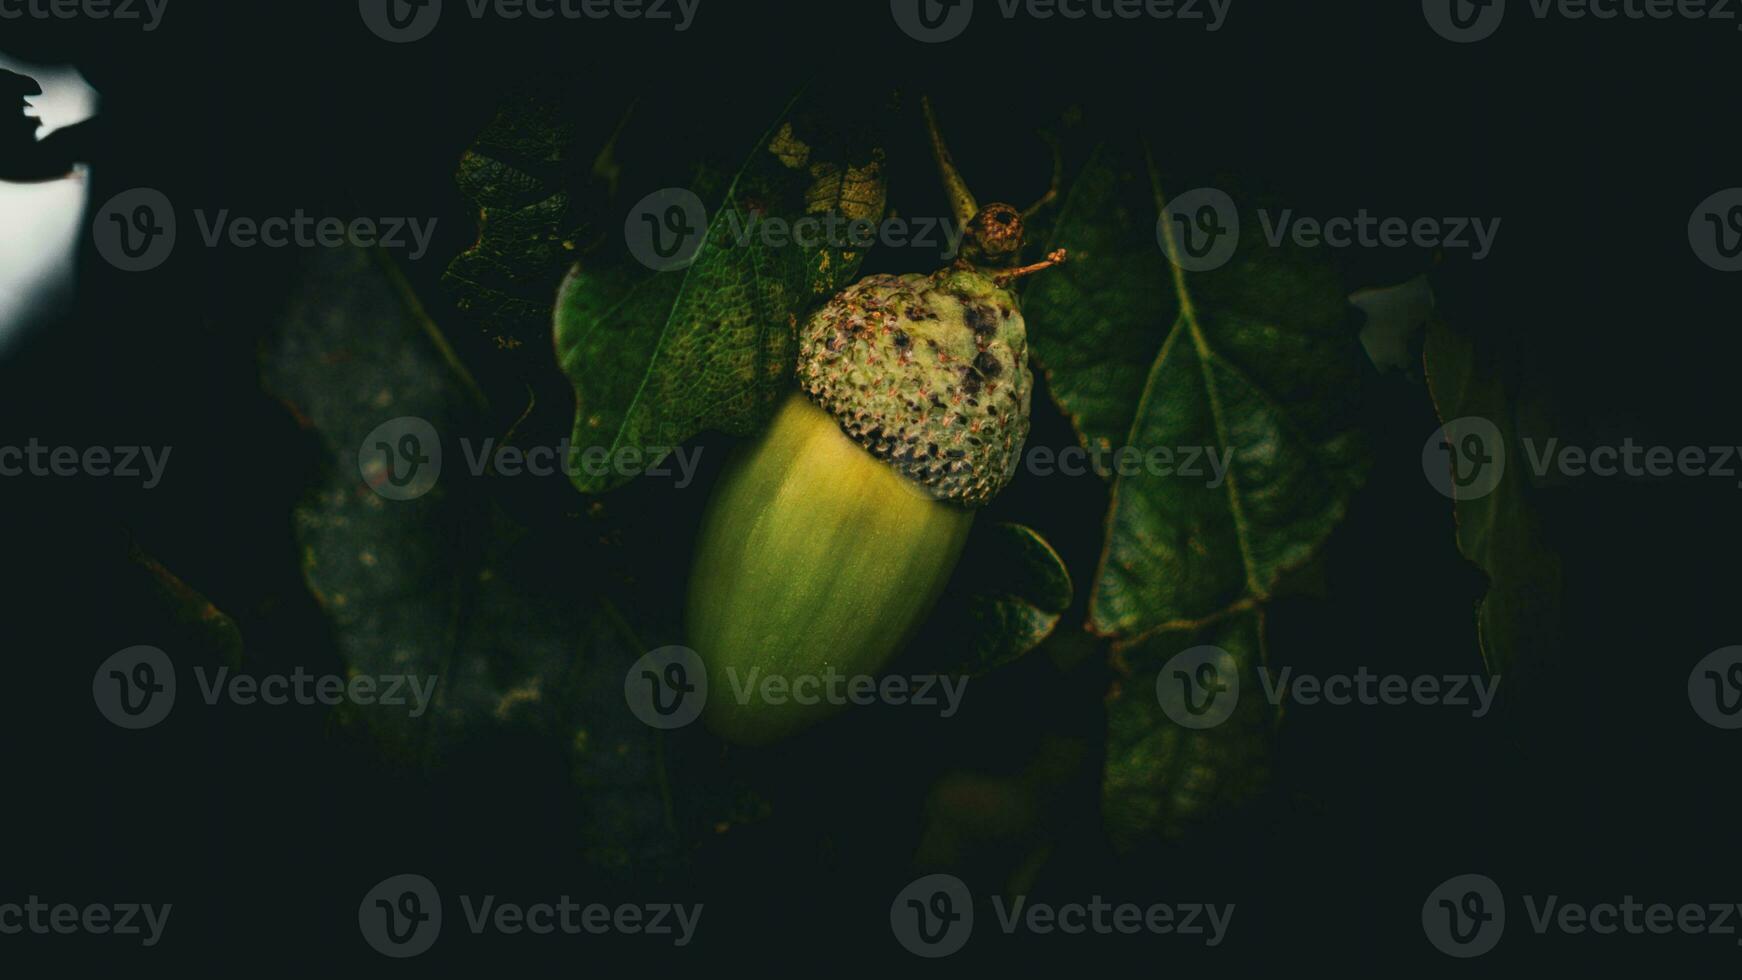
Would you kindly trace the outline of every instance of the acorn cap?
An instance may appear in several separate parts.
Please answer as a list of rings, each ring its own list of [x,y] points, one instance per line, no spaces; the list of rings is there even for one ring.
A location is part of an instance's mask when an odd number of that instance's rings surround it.
[[[845,432],[875,457],[885,461],[932,495],[970,506],[985,505],[1009,482],[1028,431],[1032,378],[1028,365],[1025,325],[1014,294],[972,268],[949,268],[930,275],[872,275],[845,290],[809,318],[801,328],[798,379],[807,396],[833,415]]]

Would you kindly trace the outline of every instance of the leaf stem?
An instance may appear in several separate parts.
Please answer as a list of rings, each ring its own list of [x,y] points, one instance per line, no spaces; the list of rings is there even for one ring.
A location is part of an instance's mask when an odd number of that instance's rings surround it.
[[[960,227],[968,227],[980,208],[955,165],[944,139],[929,96],[922,96],[921,103],[934,154],[954,216]]]

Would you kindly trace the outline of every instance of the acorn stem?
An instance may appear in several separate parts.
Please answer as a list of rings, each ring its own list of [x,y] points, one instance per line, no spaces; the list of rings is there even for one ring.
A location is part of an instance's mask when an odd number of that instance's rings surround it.
[[[929,96],[922,96],[921,104],[933,150],[951,207],[959,226],[966,228],[980,209],[974,197],[956,167],[945,142]]]
[[[1057,249],[1047,255],[1043,261],[1014,269],[999,274],[993,277],[996,285],[1002,287],[1014,280],[1064,263],[1068,257],[1065,249]]]

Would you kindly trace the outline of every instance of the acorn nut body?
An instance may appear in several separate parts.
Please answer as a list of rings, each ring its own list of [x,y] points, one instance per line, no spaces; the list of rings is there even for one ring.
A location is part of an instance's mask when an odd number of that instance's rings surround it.
[[[931,275],[871,276],[846,289],[802,324],[797,375],[802,392],[791,394],[768,428],[729,462],[705,516],[690,585],[690,642],[708,669],[710,692],[704,716],[713,730],[734,741],[757,744],[787,735],[843,707],[852,679],[875,676],[912,635],[947,584],[973,521],[973,508],[991,499],[1008,480],[1028,429],[1030,387],[1025,328],[1013,294],[976,269],[950,268]]]

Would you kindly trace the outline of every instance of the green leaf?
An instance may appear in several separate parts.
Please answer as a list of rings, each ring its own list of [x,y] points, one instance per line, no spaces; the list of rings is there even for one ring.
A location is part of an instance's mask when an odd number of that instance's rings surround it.
[[[1137,151],[1101,147],[1075,182],[1056,226],[1052,246],[1070,249],[1071,262],[1033,281],[1024,300],[1036,354],[1045,367],[1051,390],[1087,445],[1171,451],[1176,470],[1160,476],[1145,465],[1115,481],[1108,536],[1091,595],[1090,624],[1095,631],[1123,638],[1188,626],[1268,599],[1285,573],[1309,560],[1341,518],[1367,467],[1356,419],[1363,354],[1349,322],[1343,289],[1323,252],[1267,244],[1258,217],[1231,181],[1168,181]],[[1179,249],[1177,234],[1158,244],[1157,222],[1172,191],[1215,186],[1229,193],[1240,208],[1240,236],[1231,260],[1211,271],[1185,272],[1169,260]],[[1193,450],[1231,461],[1219,484],[1202,455],[1197,477],[1182,472]]]
[[[1049,544],[1033,530],[1018,524],[1001,523],[975,527],[950,582],[913,648],[929,653],[943,650],[943,662],[930,668],[970,676],[982,675],[1016,660],[1050,636],[1073,597],[1073,587],[1065,565]]]
[[[561,109],[539,97],[537,88],[529,87],[509,98],[461,159],[456,178],[460,192],[478,208],[480,231],[474,246],[453,259],[442,278],[460,310],[471,317],[500,349],[541,348],[549,327],[558,280],[574,259],[587,227],[570,195],[570,178],[574,165],[576,126]]]
[[[1471,417],[1488,420],[1499,432],[1507,462],[1497,485],[1475,484],[1468,491],[1453,487],[1457,545],[1462,554],[1486,573],[1490,588],[1478,606],[1477,623],[1483,659],[1491,676],[1525,674],[1554,659],[1559,646],[1562,567],[1559,555],[1549,546],[1527,477],[1527,469],[1514,419],[1514,398],[1505,379],[1504,367],[1492,354],[1479,351],[1470,339],[1436,316],[1429,321],[1422,359],[1437,413],[1442,424]]]
[[[1257,670],[1264,664],[1262,611],[1245,611],[1222,619],[1200,630],[1161,630],[1120,649],[1118,661],[1125,675],[1107,700],[1109,738],[1103,792],[1103,811],[1108,832],[1115,847],[1125,853],[1157,840],[1179,838],[1204,819],[1228,811],[1261,793],[1268,780],[1271,738],[1279,715],[1264,695]],[[1210,728],[1194,729],[1181,726],[1164,713],[1157,692],[1157,681],[1170,658],[1184,650],[1199,645],[1214,645],[1229,653],[1241,679],[1235,708],[1225,721]]]
[[[439,677],[428,710],[413,718],[410,708],[347,704],[336,711],[346,730],[365,733],[388,757],[434,772],[484,751],[513,752],[522,766],[529,746],[547,746],[553,779],[570,778],[584,821],[574,829],[588,860],[602,866],[669,870],[703,828],[725,819],[708,773],[671,775],[672,741],[704,737],[658,733],[633,716],[624,699],[624,674],[648,648],[676,641],[675,630],[633,608],[635,592],[623,584],[617,549],[579,528],[572,536],[523,527],[494,503],[485,479],[471,474],[458,439],[492,432],[462,378],[389,278],[365,252],[319,250],[265,354],[263,379],[303,420],[328,463],[292,515],[307,585],[323,611],[340,658],[353,674]],[[385,499],[367,486],[359,469],[359,448],[378,425],[403,415],[421,418],[434,427],[444,449],[440,477],[429,492],[410,500]]]
[[[601,446],[611,455],[632,448],[642,467],[651,466],[672,448],[706,429],[746,435],[760,428],[791,385],[797,318],[851,281],[863,255],[827,241],[770,246],[756,233],[740,244],[738,232],[773,218],[793,222],[805,217],[880,220],[886,198],[881,150],[830,126],[822,106],[801,95],[763,137],[709,213],[706,235],[689,266],[657,273],[629,262],[613,268],[584,258],[564,281],[557,303],[555,341],[562,368],[574,385],[577,404],[572,441],[578,452]],[[577,472],[574,483],[583,492],[602,492],[629,480],[636,470],[632,464],[602,477]]]

